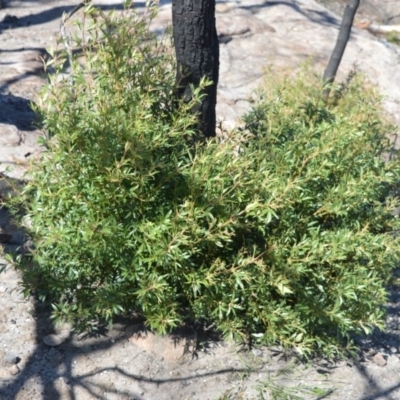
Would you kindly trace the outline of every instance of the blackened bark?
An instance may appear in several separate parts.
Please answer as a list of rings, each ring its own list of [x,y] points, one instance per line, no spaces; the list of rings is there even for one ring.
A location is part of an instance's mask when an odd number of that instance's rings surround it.
[[[348,42],[355,15],[360,3],[360,0],[348,0],[343,16],[336,44],[334,49],[331,55],[328,65],[325,71],[323,76],[323,80],[325,88],[323,92],[323,96],[324,100],[328,99],[330,92],[330,86],[333,82],[336,76],[337,71],[343,56],[346,47]]]
[[[219,45],[215,23],[215,0],[173,0],[172,7],[173,36],[177,62],[176,82],[177,86],[177,96],[182,97],[187,101],[191,101],[192,95],[190,84],[197,88],[202,77],[207,77],[213,84],[204,89],[205,96],[201,104],[195,107],[194,112],[198,113],[198,129],[203,137],[215,137],[216,123],[216,102],[219,66]]]

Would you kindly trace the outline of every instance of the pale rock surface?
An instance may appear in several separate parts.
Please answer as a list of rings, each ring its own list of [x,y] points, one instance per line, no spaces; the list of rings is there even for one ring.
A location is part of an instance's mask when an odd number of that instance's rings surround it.
[[[230,129],[240,124],[240,117],[252,107],[249,99],[252,93],[262,82],[266,69],[271,66],[277,71],[296,71],[300,64],[310,59],[321,74],[326,66],[338,33],[340,17],[330,12],[322,5],[312,0],[290,0],[283,2],[272,2],[264,0],[243,0],[239,1],[217,1],[216,16],[217,29],[221,38],[220,76],[218,94],[217,115],[224,128]],[[20,178],[29,165],[29,159],[42,150],[36,143],[41,134],[25,117],[34,118],[28,106],[43,83],[40,76],[43,70],[41,60],[45,54],[44,49],[53,44],[59,32],[59,21],[61,11],[40,23],[33,17],[29,17],[27,3],[10,1],[14,8],[0,10],[0,22],[8,14],[17,17],[17,22],[0,27],[3,50],[0,55],[0,116],[0,123],[14,125],[19,129],[20,141],[18,146],[5,149],[16,141],[12,138],[0,153],[0,172],[10,166],[13,170],[9,176]],[[354,28],[340,68],[338,79],[343,79],[355,65],[366,74],[384,97],[384,105],[396,124],[400,124],[400,52],[398,47],[374,36],[363,29]],[[171,1],[161,1],[158,15],[152,28],[161,34],[171,22]],[[102,0],[93,4],[110,6],[110,2]],[[67,0],[63,4],[76,4]],[[120,4],[115,0],[111,0],[116,5]]]
[[[373,356],[372,361],[379,366],[383,367],[384,366],[387,364],[387,360],[386,359],[383,355],[382,353],[378,353]]]
[[[267,68],[272,67],[277,73],[284,72],[294,73],[302,63],[311,60],[316,69],[322,76],[337,38],[341,17],[330,12],[322,5],[312,0],[290,0],[283,2],[273,2],[262,0],[248,0],[244,1],[217,1],[216,14],[217,31],[221,38],[220,51],[220,72],[218,92],[217,115],[224,128],[230,129],[240,124],[240,117],[251,108],[249,98],[254,90],[261,84]],[[384,97],[384,107],[391,116],[394,123],[400,125],[400,51],[399,47],[375,36],[365,30],[354,27],[338,73],[337,81],[344,80],[348,73],[355,67],[366,75]],[[160,33],[170,22],[170,3],[161,2],[161,12],[154,24],[154,29]]]
[[[89,338],[61,330],[54,332],[46,316],[32,298],[23,299],[18,286],[20,274],[10,267],[0,275],[0,360],[7,354],[15,354],[22,359],[19,364],[0,366],[0,400],[72,399],[87,400],[97,399],[202,400],[221,398],[226,390],[239,389],[241,376],[249,371],[246,365],[263,365],[257,374],[249,376],[246,385],[250,388],[285,364],[277,355],[269,356],[267,351],[238,355],[233,347],[226,343],[208,344],[209,351],[198,352],[197,358],[181,357],[187,344],[176,346],[170,337],[159,338],[152,334],[140,338],[134,331],[118,326],[101,336]],[[218,1],[216,18],[219,33],[225,35],[221,48],[220,83],[218,93],[218,115],[228,128],[240,123],[240,116],[251,107],[249,96],[262,81],[265,70],[269,66],[294,73],[301,63],[312,57],[314,65],[322,72],[326,65],[337,36],[340,18],[313,0],[286,0],[281,2],[258,0]],[[79,2],[69,0],[37,1],[5,0],[0,12],[0,128],[0,182],[0,190],[10,191],[10,186],[4,186],[1,173],[8,166],[12,168],[11,177],[21,178],[28,169],[30,157],[39,157],[42,150],[36,140],[43,134],[32,123],[34,116],[28,107],[42,85],[40,58],[58,35],[61,12],[70,10]],[[400,49],[355,27],[339,72],[339,79],[343,79],[356,62],[385,97],[385,106],[395,122],[400,123]],[[374,394],[399,398],[398,378],[400,370],[397,354],[389,354],[384,367],[367,360],[361,367],[344,362],[325,369],[330,373],[322,378],[317,369],[309,369],[298,378],[319,387],[336,387],[336,391],[328,398],[332,400],[362,400]],[[372,348],[400,348],[400,331],[397,326],[377,344],[363,343]],[[162,33],[171,20],[170,1],[162,1],[159,15],[153,26],[156,31]],[[392,318],[399,320],[400,293],[391,299]],[[12,234],[12,241],[23,243],[23,235],[13,228],[7,228],[7,234]],[[93,4],[121,7],[117,0],[102,0]],[[0,227],[12,226],[2,223],[9,220],[4,209],[0,209]],[[64,338],[57,346],[48,346],[43,339],[53,334],[51,345]],[[13,23],[1,23],[7,14],[17,17]],[[0,258],[0,268],[8,262]],[[256,398],[256,393],[249,391],[249,397]]]
[[[8,124],[0,123],[0,146],[9,147],[14,147],[19,146],[22,140],[21,136],[17,128],[13,125]]]

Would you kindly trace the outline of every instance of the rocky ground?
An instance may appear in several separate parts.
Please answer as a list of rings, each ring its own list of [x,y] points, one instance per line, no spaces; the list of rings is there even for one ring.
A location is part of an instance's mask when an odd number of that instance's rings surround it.
[[[303,394],[304,399],[328,398],[338,400],[400,399],[400,290],[393,285],[388,306],[387,333],[359,339],[360,357],[338,363],[316,360],[306,365],[293,366],[279,349],[264,348],[243,351],[211,334],[193,329],[162,338],[145,331],[136,320],[121,320],[110,330],[105,330],[97,338],[73,334],[67,326],[54,329],[49,318],[49,309],[32,298],[24,299],[18,289],[19,276],[10,266],[0,276],[0,400],[49,400],[130,399],[153,400],[274,398],[266,393],[275,385],[309,387]],[[343,1],[326,3],[332,10],[325,8],[326,1],[300,0],[271,1],[253,0],[217,1],[217,24],[221,45],[221,62],[217,112],[225,127],[229,128],[240,122],[240,115],[251,106],[249,96],[261,81],[268,65],[293,72],[304,61],[312,57],[316,68],[324,69],[336,38],[340,19],[336,13],[343,9]],[[41,134],[32,123],[34,115],[28,106],[43,83],[41,58],[57,36],[62,13],[73,9],[76,3],[69,0],[46,0],[38,1],[4,0],[0,12],[0,172],[9,166],[8,177],[20,179],[27,170],[30,158],[39,156],[41,149],[36,143]],[[340,71],[341,80],[355,65],[369,76],[370,80],[385,97],[384,104],[394,122],[400,126],[400,50],[382,37],[377,38],[367,31],[354,28]],[[374,12],[375,0],[366,0],[358,20],[395,24],[397,8],[391,8],[396,1],[379,1],[379,13]],[[11,222],[4,206],[0,211],[0,240],[7,252],[25,243],[23,235]],[[153,28],[162,31],[170,21],[170,1],[163,1]],[[122,8],[118,1],[94,2],[106,9]],[[0,180],[0,197],[8,190],[6,182]],[[314,387],[327,390],[326,396],[311,392]],[[287,367],[288,374],[277,375],[277,371]],[[296,399],[292,391],[285,399]],[[283,387],[276,389],[282,395]],[[135,2],[142,7],[144,2]]]

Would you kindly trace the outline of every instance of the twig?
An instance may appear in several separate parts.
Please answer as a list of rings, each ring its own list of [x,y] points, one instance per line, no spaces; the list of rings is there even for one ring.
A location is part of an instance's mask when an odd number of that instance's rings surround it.
[[[73,54],[73,50],[69,42],[69,38],[66,32],[66,22],[78,11],[82,8],[88,5],[89,5],[91,0],[84,0],[84,1],[80,3],[69,13],[64,13],[61,19],[60,26],[60,33],[63,40],[63,43],[66,49],[68,61],[72,69]],[[74,75],[70,74],[70,80],[71,88],[73,87],[74,79],[73,81],[73,76]]]

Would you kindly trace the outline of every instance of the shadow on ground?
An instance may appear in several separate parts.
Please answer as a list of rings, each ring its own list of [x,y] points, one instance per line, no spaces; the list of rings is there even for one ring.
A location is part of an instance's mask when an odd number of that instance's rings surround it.
[[[6,11],[7,13],[0,22],[0,34],[4,31],[10,29],[15,29],[23,27],[47,23],[57,19],[61,19],[63,13],[67,13],[73,10],[79,3],[77,0],[75,5],[61,6],[57,6],[50,9],[20,17],[12,15],[13,9],[18,8],[18,5],[13,8],[13,1],[9,2],[6,2],[6,6],[2,10]],[[100,9],[105,11],[112,10],[121,10],[124,8],[121,1],[121,4],[108,4],[97,5]],[[40,1],[34,0],[30,1],[28,0],[29,6],[32,6],[33,3],[49,4],[51,1]],[[141,8],[145,6],[145,1],[134,2],[134,7]]]
[[[294,2],[284,1],[273,1],[267,0],[260,5],[245,5],[237,7],[246,10],[250,10],[253,14],[257,14],[259,12],[264,8],[276,6],[286,6],[292,9],[303,16],[307,18],[311,21],[326,26],[339,26],[341,21],[331,16],[328,12],[315,10],[311,10],[311,9],[306,12],[298,5]]]
[[[31,107],[31,101],[22,97],[16,96],[10,93],[8,94],[1,94],[0,90],[0,123],[15,125],[19,130],[26,131],[33,131],[37,129],[37,121],[36,116]]]
[[[35,345],[34,350],[25,362],[22,370],[17,376],[0,382],[0,399],[12,400],[24,395],[25,390],[31,397],[34,393],[35,400],[61,400],[67,398],[74,400],[80,400],[84,396],[91,399],[104,399],[103,394],[114,395],[119,399],[129,399],[142,400],[154,397],[144,396],[141,390],[128,389],[142,384],[159,388],[169,384],[178,383],[188,387],[194,380],[200,380],[211,377],[224,376],[234,373],[239,374],[248,372],[247,368],[215,368],[212,372],[198,373],[187,373],[177,377],[165,378],[158,378],[153,376],[150,370],[148,374],[134,374],[126,370],[123,364],[102,368],[97,366],[84,373],[74,373],[75,361],[83,357],[87,359],[100,352],[108,354],[123,341],[127,341],[126,328],[134,324],[138,325],[138,319],[120,319],[116,321],[113,335],[109,335],[109,331],[105,329],[100,329],[96,337],[88,335],[76,335],[70,334],[64,342],[56,347],[50,347],[44,343],[43,338],[55,332],[51,318],[51,308],[49,304],[44,304],[35,299],[33,317],[35,321],[35,332],[33,332]],[[111,373],[115,380],[122,377],[126,382],[122,387],[110,389],[109,385],[98,382],[98,378]],[[193,332],[183,331],[171,335],[174,341],[178,343],[193,336]],[[215,340],[213,336],[200,335],[201,341],[208,340]],[[17,249],[15,244],[8,246],[8,250]],[[130,346],[130,351],[135,354],[138,350]],[[188,355],[196,358],[196,350]],[[144,327],[141,331],[146,334]]]

